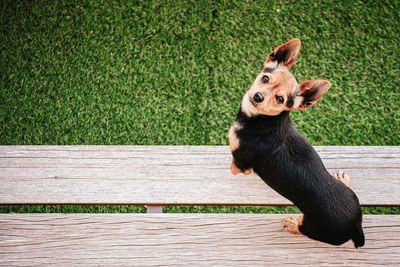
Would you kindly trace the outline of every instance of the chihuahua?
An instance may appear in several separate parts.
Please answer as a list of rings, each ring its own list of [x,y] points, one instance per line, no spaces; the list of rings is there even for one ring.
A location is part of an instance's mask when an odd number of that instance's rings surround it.
[[[235,121],[229,131],[229,143],[233,158],[231,172],[235,175],[239,173],[250,174],[254,172],[260,176],[263,181],[284,197],[290,200],[300,209],[303,214],[297,218],[288,218],[283,221],[283,228],[294,234],[302,234],[312,239],[335,245],[340,245],[351,239],[356,248],[363,246],[365,241],[362,225],[362,213],[357,196],[350,188],[350,178],[344,173],[339,171],[332,175],[327,171],[316,151],[296,129],[289,116],[290,110],[304,110],[318,102],[331,86],[330,82],[323,80],[304,80],[299,85],[290,70],[297,59],[301,48],[301,43],[299,39],[293,39],[275,48],[267,57],[263,68],[243,98]]]

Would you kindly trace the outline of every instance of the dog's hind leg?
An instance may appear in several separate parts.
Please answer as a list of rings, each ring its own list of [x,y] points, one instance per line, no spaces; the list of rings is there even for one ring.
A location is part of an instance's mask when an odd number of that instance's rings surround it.
[[[340,181],[350,188],[351,188],[351,181],[349,177],[346,173],[343,172],[338,170],[338,171],[333,174],[333,177],[336,179]]]
[[[303,215],[301,215],[296,219],[291,217],[287,218],[283,221],[283,229],[291,233],[299,235],[302,234],[299,229],[299,227],[301,227],[303,223]]]
[[[334,228],[328,227],[329,228],[321,227],[317,227],[308,220],[303,215],[296,219],[290,218],[293,220],[285,219],[284,224],[289,226],[285,229],[290,232],[296,234],[301,234],[306,236],[309,238],[330,244],[335,245],[340,245],[348,241],[349,239],[347,235],[344,235],[339,232],[336,232]],[[288,221],[285,223],[286,220]]]

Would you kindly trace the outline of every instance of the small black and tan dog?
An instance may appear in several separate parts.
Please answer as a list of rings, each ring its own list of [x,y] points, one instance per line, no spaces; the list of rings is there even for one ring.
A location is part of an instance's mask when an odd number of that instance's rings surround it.
[[[307,80],[298,84],[290,69],[298,57],[300,51],[301,43],[299,39],[293,39],[288,42],[277,47],[267,56],[263,69],[244,96],[236,119],[229,131],[229,142],[233,157],[231,168],[233,174],[243,173],[248,174],[255,172],[270,186],[280,194],[293,202],[304,213],[298,219],[286,218],[283,223],[285,230],[295,234],[303,234],[313,239],[335,245],[340,245],[352,239],[356,248],[363,246],[365,241],[362,225],[362,214],[358,199],[354,192],[350,188],[350,181],[347,175],[339,171],[332,176],[326,169],[316,151],[296,129],[289,117],[290,110],[304,110],[318,102],[331,86],[327,80]]]

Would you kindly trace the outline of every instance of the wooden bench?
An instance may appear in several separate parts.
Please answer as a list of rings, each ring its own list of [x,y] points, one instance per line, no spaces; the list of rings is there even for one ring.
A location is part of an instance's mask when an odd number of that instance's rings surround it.
[[[228,147],[201,146],[0,146],[0,204],[124,204],[147,205],[149,213],[109,214],[0,214],[0,266],[73,266],[267,266],[279,266],[288,264],[326,266],[338,265],[357,266],[400,266],[400,215],[364,215],[366,245],[357,251],[350,241],[339,248],[283,232],[281,222],[288,214],[183,214],[161,213],[163,205],[217,205],[276,206],[291,205],[288,201],[275,193],[256,176],[231,175],[229,169],[231,158]],[[327,168],[332,172],[339,169],[349,174],[355,190],[363,206],[400,206],[400,147],[316,147]]]

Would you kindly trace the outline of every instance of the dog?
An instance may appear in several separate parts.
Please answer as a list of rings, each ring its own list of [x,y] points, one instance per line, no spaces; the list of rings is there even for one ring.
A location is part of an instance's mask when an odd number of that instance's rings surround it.
[[[297,218],[288,218],[283,221],[283,228],[294,234],[302,234],[312,239],[335,245],[340,245],[352,239],[356,248],[362,247],[366,243],[362,227],[362,213],[358,198],[350,188],[350,178],[344,173],[339,171],[332,175],[328,172],[316,151],[296,129],[289,116],[290,110],[305,110],[309,107],[316,104],[331,87],[331,83],[326,80],[304,80],[299,85],[290,70],[298,58],[302,42],[297,38],[289,41],[277,47],[267,56],[263,68],[243,98],[235,121],[229,131],[229,144],[233,159],[231,166],[231,172],[235,175],[239,173],[248,174],[256,173],[267,184],[281,195],[294,203],[301,211],[302,215]]]

